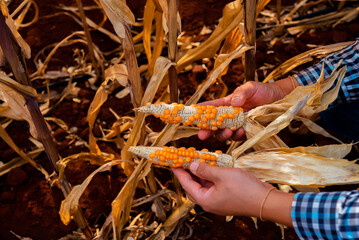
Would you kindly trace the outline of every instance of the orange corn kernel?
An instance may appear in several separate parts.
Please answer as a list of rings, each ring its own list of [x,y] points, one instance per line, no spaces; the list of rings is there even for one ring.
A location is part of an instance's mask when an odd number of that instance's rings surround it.
[[[165,109],[163,113],[165,114],[163,115],[170,115],[170,109]]]
[[[197,127],[202,128],[203,126],[204,125],[200,122],[198,122],[197,125]]]
[[[209,164],[212,166],[216,166],[216,162],[215,161],[211,161]]]
[[[150,153],[149,156],[151,159],[154,158],[155,158],[155,153]]]
[[[233,119],[234,118],[234,114],[230,113],[229,115],[228,113],[228,118]]]
[[[222,154],[222,151],[220,150],[216,150],[215,153],[218,154]]]
[[[223,113],[222,117],[223,115],[223,118],[228,118],[228,116],[229,118],[228,113]]]
[[[201,159],[198,161],[205,163],[207,161],[205,159]]]
[[[192,159],[190,157],[186,157],[185,160],[187,163],[190,163]]]
[[[175,120],[177,123],[181,122],[182,118],[180,116],[176,116],[175,119]]]

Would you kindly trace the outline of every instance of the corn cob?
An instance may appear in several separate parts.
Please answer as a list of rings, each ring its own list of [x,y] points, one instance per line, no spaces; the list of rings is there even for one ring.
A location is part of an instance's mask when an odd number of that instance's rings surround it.
[[[233,167],[234,163],[233,159],[230,155],[224,154],[219,150],[214,152],[209,152],[208,149],[203,149],[200,151],[194,150],[196,149],[192,147],[188,148],[183,147],[179,148],[169,147],[153,147],[138,146],[134,147],[130,147],[129,151],[141,157],[147,158],[152,163],[161,165],[165,166],[178,167],[189,168],[190,163],[197,161],[207,163],[213,166],[228,167]]]
[[[212,105],[198,105],[194,104],[190,106],[185,106],[182,104],[173,103],[173,104],[158,103],[156,104],[148,104],[139,108],[138,107],[138,111],[154,115],[155,117],[160,118],[162,122],[169,123],[175,123],[173,124],[182,123],[183,125],[190,126],[188,125],[196,126],[202,129],[206,129],[215,131],[219,129],[230,128],[228,129],[234,130],[238,129],[242,126],[244,122],[245,114],[242,108],[238,107],[226,106],[222,106],[216,107]]]

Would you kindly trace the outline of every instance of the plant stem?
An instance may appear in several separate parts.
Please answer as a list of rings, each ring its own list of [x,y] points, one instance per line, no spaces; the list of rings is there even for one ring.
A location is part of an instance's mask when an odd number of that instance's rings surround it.
[[[92,39],[91,36],[88,25],[86,21],[86,17],[83,8],[82,1],[80,0],[76,0],[82,23],[86,38],[88,43],[87,43],[91,60],[91,61],[97,77],[99,77],[99,70],[95,57]]]
[[[249,45],[250,46],[255,46],[256,36],[256,1],[250,0],[244,0],[244,29],[245,43]],[[254,81],[255,79],[255,49],[252,49],[245,52],[245,57],[244,61],[245,69],[245,81]]]
[[[177,14],[178,4],[177,0],[168,0],[168,36],[168,46],[168,52],[169,58],[172,62],[176,63],[177,51],[177,31],[178,33],[177,24]],[[170,98],[171,102],[178,102],[178,89],[177,70],[176,66],[171,66],[169,70],[169,78],[170,94]]]

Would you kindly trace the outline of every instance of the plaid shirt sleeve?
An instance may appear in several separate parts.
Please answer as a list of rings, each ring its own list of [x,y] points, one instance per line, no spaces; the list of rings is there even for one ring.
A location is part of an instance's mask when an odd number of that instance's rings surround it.
[[[298,236],[302,239],[359,239],[359,191],[345,191],[341,192],[304,193],[297,193],[294,198],[291,213],[293,225]]]
[[[348,103],[353,102],[359,100],[359,37],[353,44],[352,44],[344,48],[340,51],[334,53],[321,60],[320,62],[306,69],[301,71],[293,76],[296,78],[300,85],[309,85],[315,83],[319,77],[322,69],[324,63],[324,76],[325,78],[329,76],[334,68],[341,59],[343,59],[342,65],[347,65],[347,71],[345,75],[339,92],[338,97],[335,103]]]

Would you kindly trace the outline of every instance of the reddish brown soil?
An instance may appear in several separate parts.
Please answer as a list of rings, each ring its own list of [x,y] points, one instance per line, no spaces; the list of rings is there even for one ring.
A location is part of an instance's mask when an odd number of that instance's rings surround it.
[[[13,170],[0,178],[0,239],[12,240],[16,238],[11,231],[21,236],[39,240],[57,239],[78,229],[74,223],[67,226],[63,225],[58,214],[60,204],[63,198],[61,191],[55,186],[50,186],[39,172],[28,164]],[[253,221],[249,218],[237,217],[230,222],[226,223],[224,218],[203,212],[200,208],[196,207],[198,215],[190,224],[194,231],[191,239],[281,239],[280,229],[272,222],[258,222],[259,229],[255,229]],[[268,47],[261,40],[257,40],[257,48],[256,63],[258,67],[266,63],[278,65],[291,57],[308,49],[306,43],[317,44],[326,44],[354,39],[359,36],[359,23],[349,23],[333,29],[320,30],[304,34],[297,38],[293,45],[277,42],[273,47],[273,53],[267,55]],[[55,3],[51,1],[37,1],[40,11],[40,18],[37,23],[20,31],[32,49],[32,56],[36,55],[44,46],[59,41],[74,31],[81,30],[80,26],[74,23],[72,19],[64,15],[48,18],[43,17],[56,11],[55,6],[61,3],[66,6],[74,5],[74,1],[62,0]],[[102,225],[106,217],[110,213],[111,203],[123,185],[125,177],[119,168],[113,167],[110,173],[101,173],[96,175],[80,200],[82,209],[91,227],[97,227]],[[218,18],[222,16],[222,10],[227,1],[216,0],[198,1],[185,0],[180,2],[180,10],[182,19],[183,29],[189,37],[198,35],[203,25],[214,28]],[[87,87],[86,81],[77,83],[81,90],[79,94],[80,104],[67,98],[48,115],[62,119],[70,127],[78,127],[77,134],[87,142],[89,132],[86,118],[87,110],[95,92]],[[116,119],[110,112],[110,108],[120,115],[132,115],[132,109],[129,97],[119,100],[112,94],[102,108],[99,117],[102,127],[109,128]],[[186,100],[192,95],[200,82],[206,78],[207,73],[198,68],[190,72],[182,73],[179,77],[180,98]],[[58,149],[62,157],[77,153],[88,151],[84,146],[75,146],[68,134],[56,125],[51,123],[54,139],[56,139]],[[7,128],[7,132],[22,150],[28,151],[36,147],[29,141],[28,125],[24,122],[14,122]],[[77,162],[67,166],[66,177],[72,185],[80,184],[97,167],[85,162]],[[69,47],[63,47],[54,57],[48,69],[59,69],[63,66],[74,66],[73,51],[75,47],[84,47],[80,45]],[[223,79],[231,92],[243,82],[243,68],[240,60],[236,60],[231,65],[227,75]],[[200,143],[195,136],[181,141],[182,146],[195,146],[199,148],[211,146],[211,149],[225,149],[226,145],[217,141],[214,137]],[[284,132],[283,137],[291,144],[309,145],[318,140],[318,136],[310,135],[300,137]],[[108,51],[118,46],[101,33],[93,32],[94,42],[104,51]],[[5,142],[0,139],[0,151],[1,161],[5,163],[18,155],[9,148]],[[138,18],[143,16],[144,0],[127,2]],[[100,142],[101,150],[119,156],[119,151],[114,144]],[[41,154],[37,161],[51,173],[51,167],[45,154]],[[156,170],[157,177],[165,182],[168,177],[168,171]],[[286,229],[285,239],[298,239],[296,235],[292,229]],[[218,93],[218,87],[212,87],[204,96],[202,100],[209,100],[211,93]],[[99,22],[98,12],[91,11],[87,13]],[[30,59],[28,63],[30,74],[36,69]],[[98,122],[95,127],[95,135],[101,136]],[[214,62],[209,62],[207,66],[210,70]],[[258,70],[259,78],[263,80],[263,74]],[[35,82],[34,86],[40,86],[42,82]],[[84,4],[93,4],[92,1],[84,1]],[[106,23],[105,27],[111,29],[110,23]],[[168,180],[166,186],[172,187]],[[184,227],[182,232],[186,231]]]

